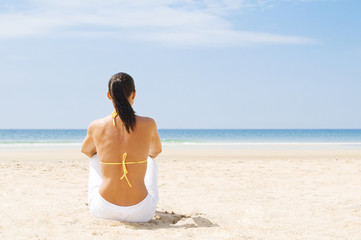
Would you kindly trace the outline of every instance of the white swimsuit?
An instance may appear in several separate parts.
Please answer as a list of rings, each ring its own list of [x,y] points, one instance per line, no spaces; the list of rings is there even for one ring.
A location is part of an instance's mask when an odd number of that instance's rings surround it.
[[[159,197],[157,180],[158,178],[158,168],[154,159],[149,156],[147,160],[147,168],[144,180],[148,193],[144,200],[132,206],[121,206],[113,204],[104,199],[99,193],[99,189],[102,181],[102,176],[99,158],[96,153],[90,160],[88,193],[88,202],[90,211],[95,217],[104,219],[117,220],[129,222],[147,222],[151,220],[155,213]]]

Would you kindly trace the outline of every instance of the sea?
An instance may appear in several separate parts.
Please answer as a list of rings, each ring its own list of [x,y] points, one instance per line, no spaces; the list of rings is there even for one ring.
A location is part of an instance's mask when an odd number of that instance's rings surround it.
[[[159,129],[159,133],[162,143],[166,145],[202,145],[206,144],[211,145],[213,144],[218,145],[223,144],[227,145],[258,144],[337,144],[361,144],[361,129]],[[0,145],[33,144],[81,144],[87,132],[86,129],[2,129],[0,132]]]

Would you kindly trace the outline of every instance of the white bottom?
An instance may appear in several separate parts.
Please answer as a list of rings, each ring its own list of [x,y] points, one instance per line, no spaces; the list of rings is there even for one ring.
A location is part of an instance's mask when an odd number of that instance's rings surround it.
[[[104,219],[125,221],[130,222],[148,222],[153,218],[159,198],[157,181],[158,177],[158,168],[155,160],[148,156],[147,165],[147,169],[144,180],[148,193],[146,197],[140,202],[131,206],[118,206],[107,201],[99,194],[99,190],[102,180],[102,176],[100,166],[100,162],[98,156],[94,155],[90,160],[88,193],[88,202],[90,211],[95,217]]]

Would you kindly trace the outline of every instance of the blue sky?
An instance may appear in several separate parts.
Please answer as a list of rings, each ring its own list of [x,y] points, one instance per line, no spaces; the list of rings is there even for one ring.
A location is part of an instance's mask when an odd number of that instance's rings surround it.
[[[122,71],[131,74],[136,82],[137,96],[134,108],[139,115],[150,116],[156,120],[159,128],[361,128],[361,30],[360,1],[340,0],[217,0],[202,1],[154,0],[105,0],[101,1],[43,0],[14,1],[6,0],[0,2],[0,103],[1,115],[0,128],[86,128],[91,120],[110,114],[112,106],[106,97],[107,83],[112,74]]]

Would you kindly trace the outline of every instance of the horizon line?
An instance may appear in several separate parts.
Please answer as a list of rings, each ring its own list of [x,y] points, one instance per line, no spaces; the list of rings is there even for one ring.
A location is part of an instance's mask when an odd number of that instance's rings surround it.
[[[158,128],[158,130],[361,130],[361,128]],[[87,128],[0,128],[0,130],[87,130]]]

